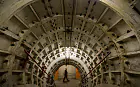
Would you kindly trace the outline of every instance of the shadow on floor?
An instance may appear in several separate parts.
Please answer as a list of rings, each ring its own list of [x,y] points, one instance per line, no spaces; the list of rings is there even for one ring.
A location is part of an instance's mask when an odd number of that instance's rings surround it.
[[[68,79],[71,81],[67,82],[64,82],[64,84],[62,78],[61,80],[57,80],[55,81],[56,87],[79,87],[79,85],[80,81],[75,79]]]

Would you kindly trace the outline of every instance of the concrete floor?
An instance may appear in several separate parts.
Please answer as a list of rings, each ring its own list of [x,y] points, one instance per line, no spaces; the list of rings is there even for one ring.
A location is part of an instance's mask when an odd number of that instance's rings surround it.
[[[75,79],[68,79],[71,81],[63,83],[63,80],[59,80],[55,81],[56,87],[79,87],[79,85],[80,81]]]

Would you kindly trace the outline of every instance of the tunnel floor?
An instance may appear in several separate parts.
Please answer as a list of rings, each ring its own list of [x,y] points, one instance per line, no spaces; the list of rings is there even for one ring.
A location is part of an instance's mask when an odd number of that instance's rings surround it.
[[[71,81],[63,83],[63,80],[59,80],[55,81],[56,87],[79,87],[79,82],[81,81],[74,79],[68,79]]]

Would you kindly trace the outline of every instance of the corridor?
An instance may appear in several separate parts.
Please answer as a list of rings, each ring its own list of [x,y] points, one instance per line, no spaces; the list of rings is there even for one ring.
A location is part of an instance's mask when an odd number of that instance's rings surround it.
[[[80,87],[106,87],[110,86],[115,87],[140,87],[140,0],[0,0],[0,87],[52,87],[56,84],[57,87],[78,87],[79,83],[83,83]],[[64,84],[62,80],[65,77],[71,81]]]
[[[55,81],[56,87],[79,87],[79,85],[80,81],[75,79],[70,79],[70,81],[68,82],[63,83],[63,82],[64,81],[60,80]]]

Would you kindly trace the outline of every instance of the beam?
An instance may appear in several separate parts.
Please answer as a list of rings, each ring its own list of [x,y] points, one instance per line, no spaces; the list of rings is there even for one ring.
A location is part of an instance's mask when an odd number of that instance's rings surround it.
[[[49,70],[55,72],[59,67],[65,64],[65,60],[61,60],[59,61],[56,63],[55,63],[53,67],[54,67],[56,68],[51,68],[51,70]],[[82,66],[81,64],[73,60],[70,60],[69,65],[72,65],[76,67],[77,68],[79,68],[77,69],[83,71]]]
[[[92,49],[97,43],[100,47],[101,46],[101,48],[103,48],[100,44],[98,41],[104,36],[104,33],[98,38],[96,43],[94,43]]]
[[[110,52],[97,64],[97,66],[96,64],[94,68],[92,68],[92,69],[84,78],[83,77],[81,81],[82,81],[91,73],[92,73],[93,70],[97,68],[95,67],[98,67],[108,56],[112,53]]]
[[[41,21],[41,20],[35,10],[32,6],[31,3],[29,6],[32,11],[40,23],[42,28],[45,33],[46,33],[46,30]]]
[[[43,44],[41,44],[41,39],[44,38],[46,37],[44,36],[48,37],[45,35],[43,36],[42,37],[37,39],[38,40],[34,45],[33,47],[32,45],[31,52],[35,47],[35,45],[36,47],[38,43],[39,43],[43,46],[41,47],[44,47]]]
[[[99,22],[109,9],[107,6],[100,16],[97,21],[97,24]],[[90,36],[91,34],[95,28],[97,26],[94,25],[90,32]],[[101,35],[98,39],[97,41],[101,39],[103,35]],[[95,44],[94,43],[94,45],[95,45]]]
[[[50,8],[48,7],[51,7],[48,1],[49,0],[42,0],[44,4],[45,9],[46,9],[49,16],[52,16],[52,12]]]
[[[121,18],[119,19],[111,26],[106,30],[108,31],[114,27],[116,25],[123,19]],[[106,34],[104,33],[97,39],[99,40]]]
[[[30,23],[29,26],[29,27],[33,27],[37,25],[41,25],[47,22],[48,21],[49,21],[54,17],[63,17],[64,19],[64,16],[62,15],[56,15],[52,17],[49,17],[45,18],[39,20],[41,21],[35,22],[35,24]],[[84,20],[85,18],[85,17],[77,15],[76,16],[77,19],[80,18]],[[86,19],[87,22],[91,22],[95,23],[95,22],[89,19]],[[95,25],[97,25],[96,23]],[[64,22],[64,21],[63,20],[63,22]],[[64,26],[64,23],[63,24]]]
[[[119,18],[116,22],[109,27],[108,31],[114,27],[116,25],[123,19],[121,18]]]
[[[39,53],[35,50],[31,48],[33,47],[32,46],[26,42],[22,43],[29,48],[32,49],[32,50],[31,49],[31,53],[33,51],[37,56],[38,54],[37,58],[38,56],[41,60],[41,57],[38,55],[41,53]]]
[[[133,51],[135,52],[129,52],[121,54],[124,56],[129,56],[136,55],[140,54],[140,51]],[[110,60],[114,59],[120,56],[117,56],[119,55],[115,56],[109,57]]]
[[[85,31],[81,31],[79,30],[75,29],[73,30],[80,33],[80,31],[83,35],[84,34],[90,38],[93,38],[93,36],[91,36],[87,33],[83,32]],[[60,31],[61,32],[64,30],[62,29],[58,30],[56,30],[48,33],[52,34],[55,33],[56,33]],[[96,40],[97,42],[99,41],[97,40]]]
[[[58,32],[58,30],[55,31],[50,33],[57,33]],[[27,47],[32,48],[33,47],[28,45],[26,43]],[[46,37],[46,35],[42,37],[42,38],[45,38]],[[86,45],[88,48],[91,48],[91,47],[89,47],[88,45]],[[81,42],[82,44],[86,44],[86,43]],[[84,34],[89,35],[84,32],[83,32]],[[51,41],[48,36],[48,39]],[[89,37],[90,38],[94,36]],[[39,40],[37,41],[39,43]],[[91,49],[94,52],[94,50]],[[53,44],[50,42],[51,44]],[[49,46],[48,44],[47,46]],[[42,51],[44,51],[44,49]],[[59,30],[60,31],[60,30]],[[41,38],[40,38],[41,39]],[[56,41],[57,42],[57,41]],[[35,46],[35,45],[34,45]],[[44,48],[45,48],[45,47]]]
[[[26,50],[24,50],[25,52],[28,56],[28,57],[32,59],[36,64],[44,73],[48,75],[48,73],[46,73],[46,72],[36,61]]]
[[[117,12],[121,17],[121,19],[122,17],[124,21],[128,24],[130,28],[134,31],[138,41],[140,44],[140,36],[139,32],[140,28],[139,25],[140,27],[139,23],[140,25],[140,19],[139,14],[132,9],[128,4],[129,3],[124,0],[117,0],[113,1],[109,0],[100,0],[101,2],[107,5]],[[115,4],[118,3],[120,4]],[[132,15],[133,13],[133,17]]]
[[[125,54],[122,55],[127,55],[127,56],[140,54],[140,51],[135,51],[133,52],[129,52]]]
[[[57,42],[58,43],[59,43],[59,41],[57,31],[55,34]],[[59,44],[58,45],[59,50],[60,49]]]
[[[73,8],[72,13],[71,26],[70,39],[71,42],[72,36],[73,32],[72,34],[74,26],[74,21],[76,18],[76,14],[77,4],[77,0],[73,0]],[[71,47],[71,43],[70,41],[70,45]]]
[[[30,46],[31,45],[26,44],[26,46],[33,49],[35,46],[34,44],[34,47]],[[51,44],[53,43],[51,43],[45,47],[44,48],[41,52],[43,52],[45,48]],[[89,48],[92,48],[90,47],[87,45],[85,45]],[[81,42],[83,44],[87,44],[82,42]],[[91,49],[93,52],[95,51]],[[42,36],[42,38],[43,38],[43,37]],[[38,42],[39,44],[39,41]],[[56,42],[57,42],[57,41],[56,40]],[[54,41],[54,43],[55,43],[55,42]],[[37,43],[36,42],[36,44],[37,44]]]
[[[47,32],[44,26],[43,25],[42,23],[41,26],[46,34],[47,34]]]
[[[75,5],[73,6],[74,10],[73,8],[74,12],[72,15],[73,15],[72,18],[73,16],[72,20],[73,18],[72,22],[73,20],[72,24],[73,22],[72,27],[73,30],[74,26],[74,21],[76,18],[76,14],[77,4],[77,0],[72,0],[75,1]]]
[[[43,30],[47,34],[47,32],[43,24],[42,24],[41,20],[35,11],[34,8],[32,7],[32,5],[29,5],[30,8],[40,23]],[[43,44],[40,41],[37,41],[37,45],[40,42],[41,46],[44,48]],[[36,39],[39,40],[39,38],[32,32]],[[32,47],[32,51],[34,47]],[[38,57],[41,57],[38,55]],[[35,45],[35,46],[37,46]],[[46,2],[46,1],[45,1]],[[48,7],[47,8],[48,8]],[[45,51],[46,52],[46,51]],[[46,53],[47,54],[47,53]]]
[[[124,70],[125,73],[136,75],[140,75],[140,72],[138,71],[136,71]]]
[[[122,18],[126,19],[126,20],[127,23],[129,25],[133,28],[131,29],[136,28],[138,28],[136,23],[134,22],[136,24],[132,25],[132,24],[135,19],[132,18],[128,12],[130,12],[131,14],[131,12],[137,15],[136,12],[132,11],[133,10],[126,6],[123,7],[127,7],[122,9],[122,7],[118,4],[116,5],[113,1],[105,0],[101,0],[99,1],[109,6],[110,7],[112,7],[112,9],[119,13],[122,17]],[[25,1],[22,0],[18,2],[17,2],[12,5],[11,4],[10,2],[9,7],[7,7],[7,9],[1,12],[2,14],[1,13],[0,18],[2,18],[0,24],[1,24],[8,20],[11,16],[12,15],[16,12],[16,10],[20,9],[21,7],[25,6],[29,3],[37,1],[38,0],[23,0]],[[138,39],[139,39],[139,35],[136,35]],[[131,21],[131,24],[129,21],[128,22],[127,20],[129,20]],[[121,1],[116,1],[119,2]],[[123,2],[122,0],[121,2]],[[140,43],[140,40],[139,41]]]
[[[132,8],[137,4],[139,0],[133,0],[130,4],[130,5]]]
[[[135,35],[134,31],[132,31],[130,32],[125,34],[116,39],[116,42],[118,42],[128,38]]]
[[[51,70],[49,70],[54,72],[58,69],[60,69],[58,68],[66,63],[64,62],[66,61],[62,60],[57,63],[59,64],[55,63],[53,67],[56,67],[52,69]],[[77,64],[78,63],[72,60],[70,60],[69,65],[72,65],[76,67],[77,68],[79,69],[77,70],[82,70],[82,67],[79,63]]]
[[[65,30],[64,34],[65,40],[64,45],[66,48],[66,25],[65,12],[65,0],[61,0],[62,7],[63,17],[63,27]],[[67,59],[65,57],[65,66],[67,63]]]
[[[106,34],[104,33],[101,35],[100,36],[98,39],[99,40]]]
[[[0,48],[0,54],[6,54],[10,55],[11,53],[9,51],[1,50]]]
[[[81,27],[81,31],[83,30],[88,17],[91,11],[93,4],[97,1],[93,1],[91,0],[89,5],[88,8],[85,18],[84,17],[83,22]],[[78,44],[77,47],[79,45],[79,41],[81,37],[81,32],[79,36],[78,39]]]
[[[59,42],[61,42],[59,40],[57,32],[55,33],[56,39],[58,44],[57,45],[58,46],[58,49],[60,53],[60,46],[59,46]],[[54,55],[56,55],[54,54]],[[54,52],[53,52],[54,53]]]
[[[20,21],[25,27],[29,29],[30,28],[19,16],[15,15],[13,16]]]
[[[47,46],[49,46],[53,43],[50,44],[45,47],[44,48],[41,52],[43,52]],[[92,48],[91,51],[93,51],[94,52]],[[86,46],[89,48],[91,47]],[[52,42],[55,43],[57,42]],[[84,42],[83,44],[85,44]],[[81,41],[81,43],[82,43],[82,42]],[[80,48],[80,50],[81,50],[81,49]],[[86,53],[85,52],[85,54],[86,54]]]
[[[32,48],[32,46],[26,42],[24,40],[23,44],[29,48]]]
[[[105,14],[109,9],[110,8],[106,7],[102,14],[100,16],[98,20],[97,19],[97,23],[100,21]]]
[[[49,36],[48,35],[48,39],[50,43],[52,43]]]
[[[40,19],[36,12],[35,11],[31,4],[29,6],[32,11],[38,20],[39,22],[40,20]]]
[[[65,1],[64,3],[65,0],[61,0],[62,9],[63,17],[63,29],[66,31],[66,26],[65,19],[66,21],[65,16],[65,3],[64,5]],[[66,33],[65,31],[64,34],[65,40],[66,38]],[[65,42],[65,47],[66,45],[66,41]]]
[[[65,12],[64,11],[64,7],[63,0],[61,0],[62,11],[63,15],[63,29],[65,29],[65,20],[64,22],[65,19],[65,15],[64,17]]]
[[[33,32],[31,30],[31,32],[36,39],[39,40],[38,36]]]
[[[96,56],[92,59],[94,59],[101,53],[102,53],[105,48],[101,50],[95,55]],[[88,55],[89,59],[90,57],[87,53],[86,53],[84,52],[87,56]],[[81,55],[81,54],[75,53],[77,54],[83,57],[85,57]],[[50,59],[54,57],[55,57],[55,55],[50,58]],[[105,47],[108,47],[112,44],[108,44],[110,45]],[[79,50],[83,52],[81,49],[79,49]],[[87,66],[89,63],[88,61]],[[61,52],[62,53],[65,51]],[[51,51],[50,54],[52,53]],[[55,51],[54,49],[53,51]],[[58,54],[60,54],[59,52]],[[57,49],[56,48],[56,50],[57,50]],[[49,54],[48,53],[48,55],[49,55]],[[56,53],[56,55],[57,55],[57,54]],[[84,60],[83,61],[84,63]]]
[[[44,49],[45,46],[40,42],[39,42]]]
[[[91,35],[96,26],[94,25],[91,30],[89,34]]]
[[[77,49],[79,50],[86,54],[86,56],[87,54],[90,59],[90,56],[82,50],[81,49]],[[48,54],[46,55],[49,55],[55,51],[59,49],[56,49],[52,51]],[[48,58],[49,60],[54,57],[56,56],[54,55],[55,56],[49,57]],[[60,52],[56,54],[57,55],[65,52],[63,51],[64,52]],[[81,54],[77,53],[76,54],[80,55],[80,56],[85,57],[81,55]],[[73,52],[71,53],[75,53],[76,52],[71,51]],[[89,64],[89,63],[90,62],[86,63]],[[63,47],[62,46],[62,48],[63,48]],[[84,61],[83,60],[83,62],[84,62]]]
[[[0,32],[16,40],[19,40],[21,38],[12,32],[4,28],[1,28],[0,26]]]
[[[51,70],[50,69],[50,67],[55,66],[53,65],[57,62],[58,64],[58,61],[63,60],[65,60],[65,57],[57,57],[55,61],[52,61],[50,65],[48,67],[47,71]],[[89,71],[87,67],[87,65],[85,65],[83,61],[78,59],[77,57],[75,57],[71,58],[71,59],[76,61],[80,63],[84,68],[86,71],[86,72],[90,72]],[[61,52],[62,55],[64,52]],[[58,55],[57,53],[56,55]],[[60,53],[59,52],[59,54],[60,54]],[[54,54],[54,56],[55,56],[55,55]]]

